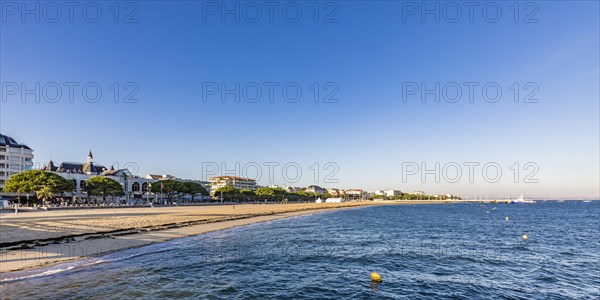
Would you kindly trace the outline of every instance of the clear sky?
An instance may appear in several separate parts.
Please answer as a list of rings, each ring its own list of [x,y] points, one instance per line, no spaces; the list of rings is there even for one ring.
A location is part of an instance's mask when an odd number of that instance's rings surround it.
[[[82,3],[69,9],[67,2],[57,1],[58,7],[32,1],[26,3],[2,2],[0,26],[0,77],[2,84],[0,131],[33,148],[36,162],[84,161],[90,148],[98,163],[133,166],[135,174],[159,173],[204,180],[215,173],[256,177],[260,166],[259,183],[299,186],[314,184],[327,187],[377,189],[423,190],[430,194],[449,193],[465,196],[518,195],[541,197],[598,196],[600,187],[599,4],[595,1],[559,1],[526,3],[482,2],[470,8],[463,2],[410,2],[366,1],[336,2],[282,2],[270,7],[269,2],[227,2],[224,16],[222,2],[182,1],[142,1],[116,6],[111,2]],[[439,83],[439,103],[435,101],[435,85]],[[94,100],[97,87],[103,91],[98,100]],[[87,84],[87,99],[81,95]],[[488,99],[481,96],[485,85]],[[435,11],[423,16],[423,9]]]

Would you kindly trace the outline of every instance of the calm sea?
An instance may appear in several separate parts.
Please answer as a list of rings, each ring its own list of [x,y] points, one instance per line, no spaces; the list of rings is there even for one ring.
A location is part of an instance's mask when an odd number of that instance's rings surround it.
[[[82,262],[64,264],[33,273],[14,273],[22,279],[4,281],[0,286],[1,299],[39,299],[155,299],[159,298],[220,299],[384,299],[393,298],[416,299],[462,299],[469,298],[502,299],[600,299],[600,201],[578,202],[545,203],[531,205],[479,204],[381,206],[322,213],[256,224],[128,250]],[[369,274],[378,271],[384,280],[381,284],[372,284]]]

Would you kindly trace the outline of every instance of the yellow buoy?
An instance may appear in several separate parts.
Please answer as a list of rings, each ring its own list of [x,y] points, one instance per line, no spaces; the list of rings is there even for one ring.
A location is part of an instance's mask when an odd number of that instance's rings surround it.
[[[382,282],[382,278],[381,278],[380,274],[379,274],[376,272],[372,272],[371,274],[371,278],[373,282]]]
[[[522,237],[523,240],[527,240],[528,239],[528,235],[524,234]]]
[[[507,217],[504,218],[506,219],[504,220],[509,221],[509,218]]]

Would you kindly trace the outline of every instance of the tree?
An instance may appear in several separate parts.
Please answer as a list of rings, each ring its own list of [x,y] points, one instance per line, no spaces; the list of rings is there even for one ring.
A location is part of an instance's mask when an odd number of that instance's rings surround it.
[[[221,196],[223,200],[230,201],[234,200],[238,198],[240,194],[239,190],[238,190],[233,187],[229,186],[225,186],[220,188],[216,190],[214,195],[217,199],[221,199]]]
[[[259,199],[267,200],[271,200],[275,198],[276,194],[275,190],[272,188],[264,187],[256,190],[256,197]]]
[[[179,187],[179,191],[183,193],[191,195],[191,196],[193,202],[196,194],[200,194],[203,196],[205,196],[209,194],[203,186],[195,182],[182,182]]]
[[[167,196],[169,204],[173,204],[173,199],[176,195],[184,190],[182,183],[174,180],[161,180],[152,184],[151,191],[155,193],[163,193]]]
[[[244,201],[248,202],[255,201],[256,197],[256,196],[255,192],[250,190],[245,189],[240,191],[240,198]]]
[[[50,193],[54,194],[68,192],[74,189],[73,183],[54,173],[37,170],[29,170],[13,175],[8,179],[3,190],[5,192],[13,192],[18,193],[19,202],[21,193],[39,192],[43,190],[46,194]]]
[[[37,199],[43,201],[47,201],[53,198],[54,198],[54,193],[53,193],[51,188],[46,186],[44,187],[43,187],[38,191],[36,193]]]
[[[85,190],[89,195],[101,195],[103,199],[103,203],[106,203],[106,196],[123,196],[124,192],[123,188],[120,183],[114,180],[107,177],[101,176],[95,176],[86,181]]]
[[[310,201],[311,199],[305,191],[300,191],[296,192],[288,193],[287,198],[288,196],[289,200],[299,202],[303,202]]]
[[[288,194],[285,190],[278,188],[262,187],[264,188],[259,188],[256,192],[256,197],[260,199],[276,201],[280,201],[286,198]]]

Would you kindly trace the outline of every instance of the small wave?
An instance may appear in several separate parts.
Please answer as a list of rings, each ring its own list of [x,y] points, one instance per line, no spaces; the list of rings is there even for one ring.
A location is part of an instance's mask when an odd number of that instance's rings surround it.
[[[13,272],[4,274],[0,274],[0,283],[4,283],[23,280],[52,275],[87,266],[95,265],[107,261],[101,258],[87,258],[72,262],[64,263],[59,264],[51,267],[40,269],[20,271]]]
[[[148,245],[141,247],[128,249],[103,255],[98,257],[89,257],[78,259],[74,261],[65,262],[49,267],[37,269],[11,272],[4,274],[0,274],[0,284],[9,282],[18,281],[53,275],[73,270],[109,262],[114,262],[133,258],[152,253],[159,253],[171,250],[173,249],[171,241],[162,243]]]

